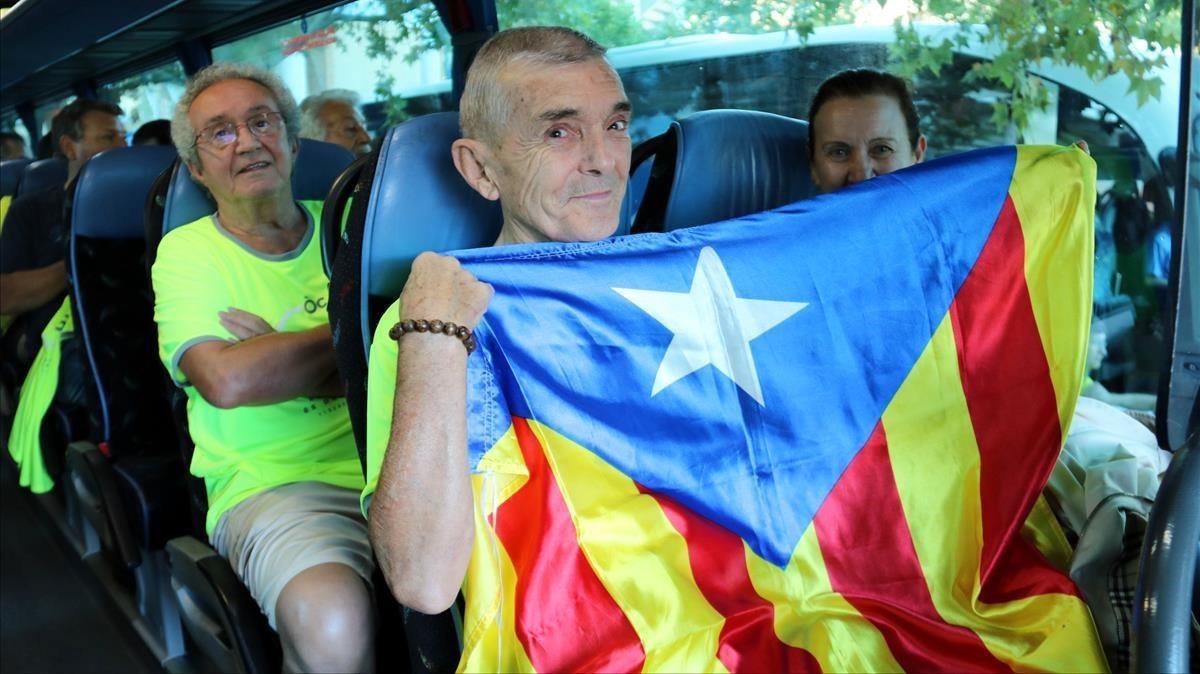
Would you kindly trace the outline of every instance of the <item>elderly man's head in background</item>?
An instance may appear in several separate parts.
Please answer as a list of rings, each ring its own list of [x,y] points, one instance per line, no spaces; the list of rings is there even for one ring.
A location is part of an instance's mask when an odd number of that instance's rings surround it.
[[[300,137],[313,139],[337,144],[358,155],[363,155],[370,152],[371,139],[365,128],[364,120],[358,109],[358,95],[351,90],[330,90],[307,98],[300,104],[301,116],[301,126]]]
[[[628,177],[631,147],[628,130],[631,108],[618,75],[605,58],[605,49],[584,34],[563,27],[531,27],[506,30],[491,38],[481,49],[471,67],[460,105],[463,136],[451,149],[456,166],[467,182],[485,198],[500,201],[505,219],[499,243],[550,241],[585,241],[602,239],[615,232]]]
[[[919,118],[907,83],[895,75],[871,69],[854,69],[838,73],[822,82],[809,109],[810,135],[809,150],[813,182],[821,192],[831,192],[873,177],[911,166],[923,160],[927,140],[919,131]]]
[[[192,78],[175,108],[171,126],[173,143],[195,179],[206,187],[218,203],[272,199],[291,202],[290,179],[295,158],[298,153],[299,114],[295,100],[281,79],[268,71],[248,64],[220,63],[204,68]]]

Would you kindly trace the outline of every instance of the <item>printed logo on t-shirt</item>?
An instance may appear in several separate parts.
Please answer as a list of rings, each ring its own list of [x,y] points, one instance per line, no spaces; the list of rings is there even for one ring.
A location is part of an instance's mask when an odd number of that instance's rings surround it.
[[[304,302],[294,307],[287,310],[281,317],[274,327],[277,332],[283,332],[290,319],[301,311],[311,315],[327,307],[327,297],[322,297],[314,298],[306,296]]]
[[[339,397],[323,397],[321,398],[308,398],[308,402],[303,406],[302,411],[305,414],[313,414],[317,416],[324,416],[338,411],[346,407],[345,398]]]

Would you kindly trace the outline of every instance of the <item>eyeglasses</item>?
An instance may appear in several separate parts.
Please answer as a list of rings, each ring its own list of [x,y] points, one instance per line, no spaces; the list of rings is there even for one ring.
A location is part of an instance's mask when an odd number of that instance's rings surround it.
[[[236,141],[238,136],[238,129],[243,126],[254,136],[260,138],[274,137],[279,132],[282,117],[281,113],[273,111],[266,111],[254,115],[246,119],[243,123],[239,124],[232,122],[219,122],[206,127],[195,137],[193,146],[203,142],[217,149],[223,149]]]

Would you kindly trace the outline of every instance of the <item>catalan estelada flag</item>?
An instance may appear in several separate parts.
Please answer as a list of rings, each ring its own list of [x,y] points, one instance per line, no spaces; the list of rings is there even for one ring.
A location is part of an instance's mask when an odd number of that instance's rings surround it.
[[[482,350],[470,359],[469,440],[476,504],[476,537],[467,578],[462,671],[485,671],[1098,671],[1106,668],[1088,609],[1061,567],[1065,544],[1039,495],[1058,455],[1083,377],[1091,301],[1095,163],[1076,148],[1024,147],[980,151],[939,160],[771,212],[670,234],[624,237],[598,243],[504,247],[460,254],[460,260],[497,293],[476,334]]]

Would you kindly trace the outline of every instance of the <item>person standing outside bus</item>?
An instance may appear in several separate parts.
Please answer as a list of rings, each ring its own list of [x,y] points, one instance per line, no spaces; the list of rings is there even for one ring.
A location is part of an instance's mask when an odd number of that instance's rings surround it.
[[[189,428],[196,447],[190,471],[205,480],[210,505],[205,528],[216,550],[228,559],[281,637],[285,671],[370,671],[374,665],[374,624],[370,582],[374,564],[357,498],[364,484],[340,380],[335,367],[326,304],[328,288],[319,250],[321,202],[296,202],[290,178],[298,152],[299,113],[294,99],[281,80],[270,72],[244,64],[224,63],[208,67],[192,77],[174,112],[171,138],[192,175],[216,200],[217,212],[168,233],[162,240],[152,272],[160,356],[173,379],[187,393]]]

